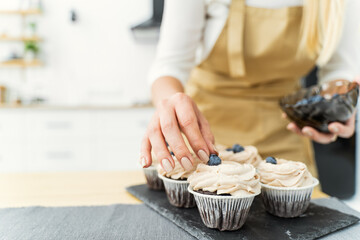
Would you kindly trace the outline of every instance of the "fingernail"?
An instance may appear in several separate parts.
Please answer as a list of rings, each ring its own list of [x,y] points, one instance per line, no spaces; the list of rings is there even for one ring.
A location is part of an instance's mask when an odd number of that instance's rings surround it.
[[[141,166],[144,167],[146,166],[146,161],[144,157],[142,157],[141,160]]]
[[[217,154],[218,152],[218,151],[215,145],[213,145],[213,149]]]
[[[217,149],[213,143],[213,148],[216,153],[217,151]]]
[[[333,142],[335,142],[336,141],[338,136],[336,135],[335,134],[331,140]]]
[[[209,157],[204,150],[199,150],[198,153],[198,155],[203,162],[208,162],[209,158]]]
[[[187,157],[183,157],[182,159],[181,157],[181,163],[184,169],[186,170],[190,170],[194,167],[193,166],[191,162]]]
[[[167,173],[172,171],[173,169],[173,168],[169,160],[167,159],[163,159],[162,162],[162,166],[163,168]]]
[[[309,137],[312,137],[312,132],[308,130],[304,130],[304,134]]]
[[[330,130],[335,133],[337,133],[339,131],[338,127],[334,126],[332,126]]]

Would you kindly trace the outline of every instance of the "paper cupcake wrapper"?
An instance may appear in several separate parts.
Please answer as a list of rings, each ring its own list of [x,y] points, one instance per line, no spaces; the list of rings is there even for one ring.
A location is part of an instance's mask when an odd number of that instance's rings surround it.
[[[143,168],[143,172],[144,172],[148,187],[151,189],[156,190],[164,190],[164,186],[163,182],[158,176],[157,168],[155,166],[151,166],[147,168]]]
[[[176,180],[165,177],[159,174],[158,173],[159,178],[163,180],[166,193],[169,201],[173,206],[187,208],[191,208],[196,206],[195,201],[193,195],[188,192],[188,188],[189,184],[186,180]]]
[[[290,218],[298,217],[306,211],[310,203],[312,193],[314,188],[319,182],[315,177],[313,184],[309,186],[297,188],[290,188],[278,187],[270,186],[265,184],[261,184],[262,187],[261,194],[264,206],[267,211],[272,214],[279,217]]]
[[[193,191],[189,185],[188,191],[194,195],[197,206],[202,220],[205,225],[209,228],[215,228],[221,231],[231,231],[239,229],[243,226],[246,221],[250,208],[254,199],[257,194],[245,197],[228,196],[210,195],[204,194]]]

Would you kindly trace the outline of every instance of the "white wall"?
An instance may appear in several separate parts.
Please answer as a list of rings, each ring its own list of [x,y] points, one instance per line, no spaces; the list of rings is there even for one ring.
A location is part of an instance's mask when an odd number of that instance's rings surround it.
[[[140,101],[145,101],[149,99],[148,89],[146,85],[146,76],[155,52],[155,44],[135,44],[129,29],[131,25],[138,23],[151,16],[151,0],[141,0],[122,1],[114,0],[43,0],[44,14],[39,16],[30,16],[29,20],[36,19],[38,23],[38,34],[43,37],[45,41],[41,44],[42,52],[41,58],[45,61],[45,66],[37,69],[30,69],[26,71],[26,82],[21,82],[21,76],[20,71],[13,69],[0,69],[0,84],[4,84],[12,88],[18,88],[23,95],[29,97],[35,94],[48,98],[52,104],[98,104],[103,105],[108,104],[123,104]],[[0,34],[5,32],[9,35],[18,35],[21,24],[19,15],[0,15]],[[8,55],[11,49],[22,49],[22,45],[18,43],[6,43],[0,42],[0,60]],[[17,8],[17,0],[10,1],[0,1],[0,9]],[[78,12],[79,20],[76,24],[71,23],[69,13],[72,8]]]

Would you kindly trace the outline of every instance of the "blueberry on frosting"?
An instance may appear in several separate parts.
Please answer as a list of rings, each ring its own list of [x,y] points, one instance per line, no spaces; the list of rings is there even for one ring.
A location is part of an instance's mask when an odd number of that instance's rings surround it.
[[[244,151],[245,150],[243,146],[242,148],[242,146],[238,144],[234,144],[232,148],[234,153],[238,153]]]
[[[273,157],[267,157],[266,159],[266,163],[277,164],[277,160]]]
[[[233,153],[237,153],[241,152],[245,150],[243,146],[242,148],[242,146],[238,144],[234,144],[231,148],[227,148],[226,151],[233,151]]]
[[[220,157],[215,154],[211,154],[209,158],[209,160],[207,164],[210,166],[215,166],[221,164],[221,160]]]

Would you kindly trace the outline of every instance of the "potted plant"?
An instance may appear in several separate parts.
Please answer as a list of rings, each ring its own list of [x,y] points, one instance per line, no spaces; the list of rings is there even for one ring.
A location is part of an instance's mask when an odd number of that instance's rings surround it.
[[[37,58],[39,51],[39,47],[37,43],[38,42],[31,41],[27,41],[25,42],[24,43],[24,59],[27,61],[32,61]]]

